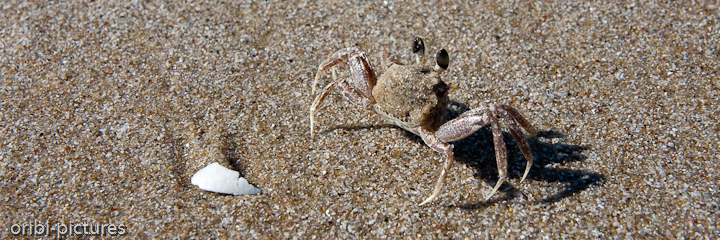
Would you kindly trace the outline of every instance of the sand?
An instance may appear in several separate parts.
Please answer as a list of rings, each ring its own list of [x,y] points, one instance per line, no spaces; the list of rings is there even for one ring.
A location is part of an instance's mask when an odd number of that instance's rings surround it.
[[[125,227],[127,236],[145,238],[331,239],[336,238],[478,239],[567,238],[718,238],[720,213],[718,201],[720,86],[718,60],[720,53],[719,8],[711,3],[682,1],[635,3],[612,1],[479,2],[475,3],[369,1],[351,5],[342,1],[292,2],[260,1],[251,2],[73,1],[49,2],[3,1],[0,13],[0,110],[0,187],[1,237],[12,236],[24,224],[47,221],[49,225],[105,224]],[[527,180],[520,183],[526,160],[508,133],[509,180],[492,199],[484,200],[498,179],[490,130],[486,128],[455,144],[456,162],[444,192],[430,204],[417,206],[430,192],[445,158],[425,145],[419,138],[348,102],[335,90],[318,112],[315,137],[309,134],[310,85],[321,61],[338,49],[351,46],[362,47],[380,74],[382,51],[407,64],[413,60],[409,45],[416,35],[426,40],[428,57],[443,47],[450,53],[450,68],[441,75],[450,88],[451,116],[472,108],[504,103],[517,108],[542,132],[529,140],[536,158]],[[214,161],[237,171],[263,193],[255,196],[235,196],[202,191],[189,183],[192,174]],[[320,88],[332,81],[330,73],[322,74]],[[339,66],[339,77],[348,77],[348,65]]]

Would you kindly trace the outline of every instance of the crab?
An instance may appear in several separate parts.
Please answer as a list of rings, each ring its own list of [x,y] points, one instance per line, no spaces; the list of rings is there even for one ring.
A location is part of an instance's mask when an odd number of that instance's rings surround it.
[[[331,69],[333,82],[327,85],[314,100],[310,109],[310,134],[314,137],[314,115],[323,101],[333,89],[337,88],[348,101],[369,111],[373,111],[386,120],[420,137],[424,143],[436,151],[445,154],[447,159],[438,177],[431,195],[419,205],[427,204],[437,197],[443,190],[448,173],[454,163],[453,146],[450,142],[461,140],[471,135],[486,125],[491,125],[499,178],[491,192],[486,197],[486,201],[496,193],[507,177],[507,161],[506,150],[499,118],[507,128],[519,147],[527,161],[521,183],[526,179],[534,158],[525,136],[518,124],[532,137],[538,132],[516,109],[505,105],[497,105],[472,109],[451,120],[446,120],[446,109],[449,103],[448,92],[449,86],[441,80],[440,74],[449,67],[449,55],[445,49],[438,51],[434,62],[423,64],[425,45],[421,38],[415,37],[412,46],[412,51],[415,56],[415,64],[404,65],[382,53],[382,65],[385,70],[384,74],[378,76],[368,60],[365,52],[358,47],[344,48],[332,54],[320,64],[312,86],[312,94],[315,95],[317,82],[324,71]],[[335,66],[347,60],[351,72],[349,79],[338,79]]]

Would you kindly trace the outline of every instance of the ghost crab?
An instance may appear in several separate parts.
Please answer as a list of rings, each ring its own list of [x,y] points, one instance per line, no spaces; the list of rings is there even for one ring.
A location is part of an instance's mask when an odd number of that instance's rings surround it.
[[[448,68],[449,56],[445,49],[438,51],[434,64],[423,65],[423,58],[425,47],[423,40],[418,37],[413,41],[412,50],[416,57],[416,64],[404,65],[383,53],[382,63],[385,73],[378,77],[370,64],[364,51],[357,47],[351,47],[339,50],[331,55],[320,65],[312,85],[312,94],[315,95],[315,87],[322,72],[331,69],[333,79],[314,100],[310,109],[310,132],[313,137],[314,115],[320,105],[332,90],[337,87],[347,100],[360,107],[375,112],[385,119],[400,127],[421,137],[426,144],[434,150],[445,154],[447,158],[436,183],[432,194],[419,205],[423,205],[430,202],[441,193],[448,173],[454,162],[453,145],[448,143],[466,138],[487,124],[491,125],[499,177],[492,191],[485,199],[492,197],[507,178],[507,157],[500,124],[497,118],[500,117],[517,143],[527,161],[526,167],[521,182],[525,179],[532,165],[534,157],[523,133],[518,124],[532,136],[536,134],[535,128],[514,108],[504,105],[476,108],[463,113],[454,119],[447,121],[445,115],[449,100],[447,92],[449,88],[441,79],[439,74]],[[338,80],[334,66],[347,60],[351,71],[350,78]]]

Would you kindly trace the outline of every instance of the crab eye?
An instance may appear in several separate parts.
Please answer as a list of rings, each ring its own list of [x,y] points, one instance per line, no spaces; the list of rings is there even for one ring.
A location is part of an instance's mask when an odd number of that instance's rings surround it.
[[[449,64],[449,56],[446,50],[445,49],[441,49],[443,50],[438,51],[436,55],[436,60],[437,66],[438,66],[444,70],[448,68]]]
[[[416,37],[413,42],[412,51],[413,53],[422,55],[424,54],[425,46],[424,42],[420,37]]]

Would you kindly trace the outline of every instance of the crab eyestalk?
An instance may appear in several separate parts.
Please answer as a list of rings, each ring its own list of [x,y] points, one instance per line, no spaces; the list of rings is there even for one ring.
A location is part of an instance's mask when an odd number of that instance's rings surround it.
[[[433,70],[439,73],[440,73],[448,68],[449,64],[449,56],[446,50],[442,49],[436,53],[436,64]]]
[[[416,37],[413,42],[412,50],[415,55],[416,59],[416,63],[421,63],[421,59],[424,54],[425,50],[425,47],[424,42],[420,37]]]

